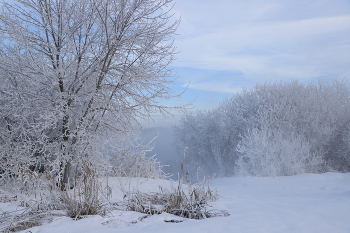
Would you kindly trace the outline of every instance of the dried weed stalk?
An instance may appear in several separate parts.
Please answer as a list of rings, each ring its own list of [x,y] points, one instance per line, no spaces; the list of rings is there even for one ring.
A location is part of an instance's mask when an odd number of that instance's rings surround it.
[[[190,180],[187,172],[185,173],[183,168],[183,163],[181,163],[182,172],[185,174],[187,185],[184,185],[184,177],[179,177],[176,187],[172,184],[170,191],[166,188],[160,187],[160,192],[154,193],[143,193],[139,191],[131,192],[126,193],[124,196],[126,200],[126,205],[128,210],[149,214],[158,214],[165,212],[179,216],[192,219],[202,219],[220,216],[229,216],[228,212],[224,210],[211,209],[208,203],[217,200],[219,197],[218,193],[216,189],[211,189],[209,185],[209,180],[204,180],[197,184],[192,184]]]

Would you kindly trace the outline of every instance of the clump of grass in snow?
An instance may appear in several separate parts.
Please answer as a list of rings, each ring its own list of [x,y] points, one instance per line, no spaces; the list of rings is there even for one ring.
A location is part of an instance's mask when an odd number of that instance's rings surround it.
[[[211,209],[208,204],[209,202],[217,200],[219,197],[218,193],[216,189],[212,190],[205,182],[196,185],[188,184],[184,187],[182,179],[179,179],[176,186],[173,185],[170,190],[160,187],[160,192],[154,193],[145,193],[138,191],[134,192],[130,192],[125,195],[127,210],[135,211],[148,214],[158,214],[165,212],[182,217],[193,219],[202,219],[220,216],[227,216],[229,215],[227,211],[221,210]]]
[[[60,195],[67,211],[67,216],[74,218],[79,218],[83,215],[92,215],[101,214],[103,211],[103,206],[101,201],[99,197],[101,192],[102,188],[100,184],[95,170],[91,169],[91,166],[84,166],[84,175],[79,181],[74,189],[72,194],[67,191],[62,191]]]
[[[187,184],[184,188],[184,177],[179,178],[176,186],[172,185],[170,191],[160,186],[160,192],[156,193],[143,193],[138,191],[126,193],[125,195],[127,210],[135,211],[148,214],[158,214],[165,212],[179,216],[192,219],[202,219],[220,216],[228,216],[229,214],[227,211],[223,210],[210,209],[208,203],[217,200],[219,197],[218,193],[216,189],[212,190],[209,185],[209,180],[203,181],[198,184],[193,185],[190,180],[188,173],[184,171],[183,161],[181,165],[182,174],[185,174]],[[200,169],[196,171],[199,178]]]

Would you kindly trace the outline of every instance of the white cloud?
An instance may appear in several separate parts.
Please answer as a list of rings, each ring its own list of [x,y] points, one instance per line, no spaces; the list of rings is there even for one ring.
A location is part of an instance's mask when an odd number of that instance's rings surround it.
[[[218,82],[213,81],[213,82],[198,82],[191,83],[190,87],[193,89],[200,90],[208,91],[225,93],[230,94],[238,93],[241,92],[242,88],[243,87],[239,86],[234,87],[223,82]]]
[[[318,1],[307,0],[302,3],[295,1],[260,1],[256,0],[238,1],[223,0],[218,2],[208,1],[191,0],[180,3],[179,11],[183,16],[183,24],[180,28],[180,35],[175,44],[181,52],[174,65],[180,67],[222,71],[243,72],[242,79],[258,82],[263,80],[286,79],[297,79],[301,80],[327,76],[332,77],[340,76],[350,78],[350,4],[346,1],[332,1],[328,0]],[[218,77],[210,81],[201,82],[197,79],[191,88],[212,90],[213,84],[221,83],[221,92],[233,92],[233,88],[229,80],[219,81]]]

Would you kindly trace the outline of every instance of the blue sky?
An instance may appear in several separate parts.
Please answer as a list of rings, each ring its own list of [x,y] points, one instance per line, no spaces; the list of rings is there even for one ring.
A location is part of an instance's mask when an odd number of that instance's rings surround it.
[[[335,78],[345,78],[350,80],[350,0],[203,0],[173,0],[177,3],[173,8],[174,18],[181,18],[181,23],[177,31],[178,35],[175,39],[175,45],[179,53],[175,62],[171,65],[177,77],[177,86],[172,87],[176,93],[181,93],[188,84],[190,85],[180,99],[161,101],[165,105],[175,105],[191,102],[194,109],[205,109],[218,106],[220,101],[240,91],[244,87],[251,88],[257,83],[277,80],[288,81],[295,79],[304,82],[329,81]],[[156,121],[163,119],[158,115],[153,115]]]
[[[187,102],[194,100],[193,108],[211,108],[217,106],[222,99],[240,91],[244,87],[249,88],[260,82],[279,80],[285,81],[296,80],[303,82],[328,81],[335,78],[346,78],[350,80],[350,0],[215,0],[178,0],[173,9],[176,17],[182,17],[175,43],[178,51],[177,60],[171,65],[178,77],[176,91],[180,91],[190,83],[181,100],[174,100],[170,103]]]

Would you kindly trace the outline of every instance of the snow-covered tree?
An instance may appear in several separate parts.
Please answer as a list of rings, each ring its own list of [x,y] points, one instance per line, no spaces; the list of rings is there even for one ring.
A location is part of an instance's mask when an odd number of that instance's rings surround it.
[[[3,1],[0,16],[1,43],[0,48],[0,125],[0,155],[2,173],[17,173],[26,169],[46,169],[56,176],[63,188],[67,183],[73,167],[77,167],[79,163],[98,164],[105,148],[122,147],[124,139],[141,118],[149,118],[153,112],[158,111],[165,115],[169,113],[168,108],[158,103],[160,99],[174,97],[168,84],[172,84],[171,71],[168,66],[174,59],[173,37],[179,21],[172,20],[169,11],[172,0],[17,0],[10,3]]]

